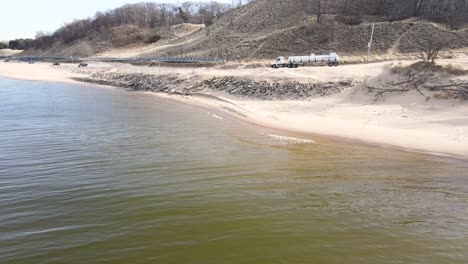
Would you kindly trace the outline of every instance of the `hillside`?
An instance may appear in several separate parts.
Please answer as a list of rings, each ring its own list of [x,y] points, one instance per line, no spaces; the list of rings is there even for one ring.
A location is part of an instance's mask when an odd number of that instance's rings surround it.
[[[255,0],[248,4],[228,10],[214,20],[213,24],[207,27],[203,25],[185,24],[148,29],[131,25],[123,25],[111,28],[103,32],[90,32],[80,39],[69,44],[55,42],[48,49],[40,51],[32,49],[25,54],[48,55],[115,57],[191,57],[213,57],[231,60],[269,59],[281,55],[337,52],[347,55],[364,55],[367,51],[367,45],[370,37],[371,25],[375,23],[375,30],[373,52],[382,55],[418,52],[413,42],[422,35],[437,35],[439,31],[446,30],[446,26],[418,18],[403,19],[393,22],[386,22],[382,16],[362,16],[362,22],[355,25],[340,22],[335,13],[325,16],[323,23],[317,23],[316,15],[304,9],[304,1],[290,0]],[[457,40],[447,44],[447,49],[459,49],[468,47],[468,28],[462,27],[454,32],[459,36]],[[144,38],[157,34],[161,39],[153,44],[146,44]]]
[[[375,52],[382,54],[399,52],[404,53],[416,51],[411,43],[411,39],[418,36],[419,32],[430,34],[443,26],[418,19],[411,19],[395,22],[379,22],[377,17],[367,17],[368,21],[358,25],[348,25],[336,22],[331,15],[328,22],[317,24],[314,16],[306,14],[302,9],[301,1],[291,0],[281,0],[277,1],[257,0],[248,5],[230,11],[210,27],[191,35],[179,42],[174,42],[173,44],[182,43],[151,54],[141,54],[145,56],[175,56],[182,53],[186,56],[212,56],[233,59],[254,59],[271,58],[280,55],[293,54],[326,53],[332,51],[337,51],[343,54],[366,54],[372,23],[376,23],[373,48]],[[464,29],[457,32],[462,36],[459,41],[451,43],[447,48],[452,49],[468,47],[468,31]],[[192,39],[188,44],[186,39]]]
[[[203,25],[187,24],[180,24],[167,27],[159,27],[152,29],[142,28],[132,25],[124,25],[111,28],[103,32],[91,32],[82,38],[69,44],[62,42],[54,42],[51,47],[45,50],[29,49],[24,54],[32,55],[51,56],[57,55],[60,56],[79,56],[86,57],[98,54],[105,56],[107,51],[112,51],[112,54],[107,54],[107,56],[115,56],[116,53],[123,57],[133,57],[143,50],[145,50],[164,45],[200,30],[204,27]],[[157,41],[150,43],[151,37],[156,37]]]

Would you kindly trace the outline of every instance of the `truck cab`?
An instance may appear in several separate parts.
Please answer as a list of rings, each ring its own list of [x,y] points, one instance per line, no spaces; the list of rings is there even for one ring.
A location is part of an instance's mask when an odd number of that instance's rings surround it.
[[[271,67],[274,68],[284,67],[291,68],[297,68],[298,66],[298,64],[297,63],[293,63],[288,60],[285,59],[285,57],[278,57],[277,59],[273,61]]]
[[[285,57],[278,57],[275,61],[274,59],[271,66],[274,68],[285,67],[287,66],[287,63]]]

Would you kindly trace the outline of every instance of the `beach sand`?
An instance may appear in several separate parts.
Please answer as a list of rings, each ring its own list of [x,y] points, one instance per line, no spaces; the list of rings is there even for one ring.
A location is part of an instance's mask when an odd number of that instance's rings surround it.
[[[42,81],[56,82],[69,83],[77,83],[70,78],[78,76],[78,74],[73,73],[71,67],[62,68],[54,67],[49,63],[41,63],[29,64],[25,62],[20,63],[15,61],[7,63],[0,62],[0,76],[15,79],[25,80]]]
[[[374,103],[370,95],[365,94],[358,86],[336,95],[311,99],[306,101],[264,101],[240,98],[217,92],[211,93],[224,101],[200,97],[191,97],[161,94],[151,94],[153,95],[196,105],[232,115],[249,123],[281,130],[302,133],[323,135],[385,147],[392,147],[412,151],[451,156],[468,160],[468,103],[457,100],[433,100],[427,101],[415,92],[389,96],[384,102]],[[52,67],[50,63],[27,64],[14,62],[12,63],[0,63],[0,76],[10,78],[30,80],[77,83],[70,78],[97,71],[108,71],[152,73],[157,74],[174,73],[195,78],[209,78],[215,76],[243,76],[260,80],[271,80],[282,78],[317,81],[362,80],[384,73],[393,62],[342,66],[337,68],[319,67],[305,67],[298,70],[285,69],[276,71],[268,68],[250,69],[182,68],[166,67],[141,67],[122,64],[90,63],[90,68],[78,70],[77,64],[63,64],[59,67]],[[468,61],[455,61],[466,68]],[[452,63],[450,60],[443,63]]]

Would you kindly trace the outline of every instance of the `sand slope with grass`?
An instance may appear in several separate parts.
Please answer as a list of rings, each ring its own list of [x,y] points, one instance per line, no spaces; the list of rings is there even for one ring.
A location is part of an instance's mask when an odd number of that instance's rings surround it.
[[[23,52],[23,50],[19,50],[5,49],[1,49],[0,52],[0,56],[14,56],[19,54]]]

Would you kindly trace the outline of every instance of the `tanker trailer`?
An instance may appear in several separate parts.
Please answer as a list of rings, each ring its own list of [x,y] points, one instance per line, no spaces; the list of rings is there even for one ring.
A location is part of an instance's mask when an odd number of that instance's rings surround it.
[[[297,68],[300,64],[304,65],[307,63],[327,63],[327,65],[331,67],[339,65],[339,57],[337,53],[331,53],[328,55],[318,55],[312,54],[308,56],[290,56],[287,61],[284,57],[279,57],[273,61],[271,66],[274,68],[284,67],[293,68]]]

